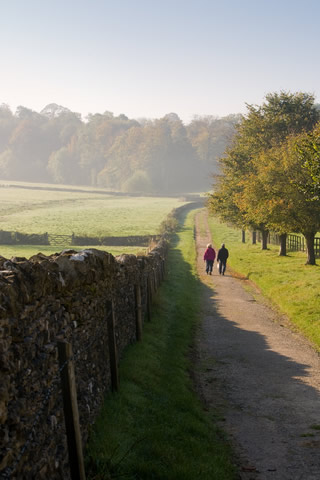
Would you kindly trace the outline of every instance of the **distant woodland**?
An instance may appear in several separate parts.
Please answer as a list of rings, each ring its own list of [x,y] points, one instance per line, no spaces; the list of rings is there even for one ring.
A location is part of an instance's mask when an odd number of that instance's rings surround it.
[[[21,106],[13,113],[7,104],[2,104],[0,108],[0,178],[10,180],[96,186],[118,191],[165,194],[208,190],[212,183],[212,175],[218,171],[218,160],[232,140],[236,125],[240,122],[241,116],[235,115],[219,118],[211,116],[195,117],[188,126],[184,124],[176,113],[170,113],[160,119],[133,120],[124,115],[115,116],[110,111],[103,114],[91,114],[83,121],[80,114],[73,112],[66,108],[55,104],[48,105],[39,113]]]

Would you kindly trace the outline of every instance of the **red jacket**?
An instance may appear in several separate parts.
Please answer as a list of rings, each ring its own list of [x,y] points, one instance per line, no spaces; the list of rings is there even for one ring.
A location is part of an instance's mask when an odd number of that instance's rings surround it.
[[[216,255],[215,250],[211,247],[208,247],[205,252],[204,255],[204,260],[213,260],[214,262]]]

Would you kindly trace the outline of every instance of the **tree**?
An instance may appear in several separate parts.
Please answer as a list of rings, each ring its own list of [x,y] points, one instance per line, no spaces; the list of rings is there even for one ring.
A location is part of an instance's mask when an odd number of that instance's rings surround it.
[[[152,193],[152,184],[149,178],[147,173],[145,171],[137,170],[131,177],[122,184],[122,191],[128,193],[133,193],[148,194]]]
[[[230,144],[235,133],[235,126],[240,122],[241,115],[230,115],[230,116],[219,118],[211,116],[195,116],[190,124],[186,128],[188,137],[197,157],[197,168],[201,176],[201,180],[206,189],[209,188],[212,173],[219,174],[219,166],[218,159],[222,156],[228,145]]]
[[[254,178],[254,171],[252,161],[253,157],[250,143],[238,133],[232,146],[226,150],[226,155],[220,159],[222,175],[214,175],[214,193],[209,196],[208,204],[211,212],[217,214],[222,220],[235,225],[244,230],[248,228],[252,230],[260,230],[262,234],[262,249],[267,247],[266,242],[268,231],[262,219],[257,220],[257,216],[250,215],[251,211],[250,204],[246,205],[244,193],[245,179]]]
[[[16,126],[16,119],[7,104],[2,104],[0,107],[0,152],[5,151],[8,147],[9,141],[13,131]]]
[[[71,143],[70,147],[63,147],[59,150],[52,153],[49,159],[48,166],[48,170],[53,179],[54,183],[64,183],[74,185],[78,183],[77,172],[78,165],[77,160],[77,154]]]
[[[310,131],[320,119],[320,113],[314,104],[314,96],[306,93],[301,92],[293,93],[282,91],[279,93],[270,93],[265,96],[266,101],[261,106],[251,105],[247,105],[248,113],[241,124],[240,130],[241,135],[249,139],[255,151],[266,150],[285,141],[287,137],[304,131]]]
[[[81,118],[81,114],[72,112],[67,108],[63,106],[59,105],[55,103],[52,103],[45,106],[40,113],[40,114],[49,118],[50,119],[52,119],[71,114],[75,116],[80,120]]]
[[[1,175],[2,179],[10,179],[15,178],[15,175],[17,167],[16,163],[15,158],[11,149],[7,149],[0,154],[0,167]]]
[[[311,132],[301,135],[296,143],[296,150],[303,167],[307,170],[312,180],[311,185],[300,184],[299,186],[301,190],[318,198],[320,197],[320,121]]]
[[[308,172],[304,168],[296,148],[301,136],[292,136],[284,143],[260,154],[255,160],[256,170],[255,174],[244,179],[241,200],[244,204],[250,218],[264,223],[269,229],[279,234],[281,239],[285,240],[286,234],[289,231],[303,234],[306,238],[307,250],[307,264],[315,265],[314,246],[314,237],[320,226],[320,199],[309,193],[312,179]],[[279,254],[285,254],[283,244]],[[302,184],[306,187],[304,191],[298,186]]]
[[[9,147],[13,155],[15,167],[12,178],[19,180],[36,181],[47,181],[47,173],[46,169],[48,157],[47,143],[44,141],[43,130],[44,123],[41,115],[23,107],[19,107],[19,120],[11,135],[9,142]]]
[[[294,191],[295,211],[295,221],[298,227],[297,231],[302,233],[306,239],[307,251],[307,264],[315,265],[314,239],[316,234],[320,229],[320,197],[314,194],[314,180],[308,169],[304,168],[304,158],[301,154],[301,146],[304,142],[306,137],[306,132],[292,138],[288,144],[288,151],[284,159],[285,168],[288,173],[287,184],[285,195],[290,198],[290,193]],[[300,188],[302,184],[305,188]]]
[[[141,126],[137,121],[128,119],[124,114],[114,117],[111,112],[106,112],[103,114],[97,114],[88,116],[88,122],[79,130],[78,135],[79,166],[81,170],[81,176],[87,179],[87,183],[94,185],[98,183],[107,185],[105,174],[107,167],[109,155],[112,147],[118,138],[126,135],[126,132],[132,128]]]
[[[248,113],[243,118],[239,126],[232,146],[221,161],[222,165],[222,173],[225,179],[214,185],[215,190],[210,199],[210,203],[213,209],[224,203],[224,218],[229,213],[231,218],[237,217],[236,225],[245,225],[250,228],[257,226],[262,232],[264,241],[269,227],[272,223],[269,215],[263,208],[266,198],[273,197],[266,190],[266,184],[261,181],[259,163],[270,150],[278,147],[285,143],[288,137],[303,131],[310,131],[319,119],[320,112],[314,106],[314,96],[303,93],[295,93],[281,92],[266,95],[266,101],[261,106],[247,105]],[[269,182],[267,187],[271,189],[273,183]],[[261,247],[266,248],[265,240]],[[227,189],[222,190],[221,186]]]
[[[197,190],[200,186],[197,159],[195,152],[188,138],[185,126],[176,114],[170,114],[161,119],[131,128],[115,140],[105,157],[106,163],[105,167],[98,175],[99,184],[111,188],[120,190],[127,187],[129,181],[130,188],[138,184],[137,179],[142,179],[142,171],[147,182],[144,182],[144,186],[150,188],[155,192],[163,192],[167,193]],[[138,177],[134,176],[136,171],[140,172]]]

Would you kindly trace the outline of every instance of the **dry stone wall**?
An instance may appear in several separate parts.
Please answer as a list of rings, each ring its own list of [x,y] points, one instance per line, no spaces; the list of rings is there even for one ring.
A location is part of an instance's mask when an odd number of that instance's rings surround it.
[[[39,253],[28,260],[24,258],[0,259],[0,439],[0,477],[15,479],[70,479],[60,383],[57,348],[57,340],[70,341],[73,349],[82,440],[85,446],[89,429],[101,406],[104,396],[111,387],[107,323],[109,316],[107,302],[112,300],[114,305],[116,343],[120,359],[125,348],[136,339],[135,295],[134,285],[141,285],[143,316],[146,312],[147,286],[148,282],[155,288],[162,273],[167,251],[167,242],[163,238],[147,256],[124,255],[117,257],[99,250],[67,251],[47,257]]]

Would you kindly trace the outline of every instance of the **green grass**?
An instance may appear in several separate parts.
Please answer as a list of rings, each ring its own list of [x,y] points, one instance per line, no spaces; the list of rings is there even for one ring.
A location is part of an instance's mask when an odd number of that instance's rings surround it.
[[[11,245],[13,246],[5,245],[0,245],[0,255],[8,259],[12,257],[24,257],[28,259],[32,256],[41,253],[48,256],[49,255],[62,252],[65,249],[71,249],[79,251],[86,249],[96,248],[110,253],[115,256],[123,254],[146,254],[148,249],[140,246],[131,246],[127,247],[123,246],[81,246],[65,246],[67,247],[40,245]]]
[[[318,265],[314,266],[306,265],[306,254],[302,252],[290,252],[284,258],[278,255],[279,247],[270,244],[267,250],[262,251],[260,244],[252,245],[248,234],[245,245],[241,241],[241,232],[222,224],[215,218],[209,217],[209,224],[212,234],[213,244],[218,248],[223,241],[231,254],[228,263],[232,269],[253,281],[261,290],[264,295],[283,313],[287,315],[296,328],[314,343],[315,347],[320,351],[320,269]]]
[[[235,478],[235,471],[230,459],[230,450],[221,434],[204,412],[197,396],[193,390],[192,383],[188,372],[191,366],[190,356],[195,328],[199,320],[200,300],[200,285],[195,272],[195,251],[193,237],[193,215],[189,214],[184,228],[179,232],[176,246],[170,250],[167,278],[157,293],[152,311],[152,322],[144,324],[143,341],[128,348],[120,364],[120,392],[108,395],[102,412],[91,434],[86,454],[88,479],[101,479],[118,478],[146,480],[193,480],[198,477],[204,480],[230,480]]]
[[[173,209],[187,203],[182,199],[163,197],[134,197],[109,195],[101,193],[101,189],[92,189],[95,193],[91,193],[85,188],[81,188],[81,192],[76,191],[71,187],[57,186],[58,190],[50,190],[48,185],[42,184],[35,185],[15,182],[14,186],[0,188],[0,230],[17,231],[24,233],[42,234],[43,233],[69,235],[73,233],[80,236],[85,235],[93,237],[106,236],[149,235],[157,234],[161,223]],[[61,247],[28,245],[0,245],[0,255],[6,258],[11,258],[12,256],[29,257],[40,252],[49,255],[67,248],[74,248],[67,245]],[[139,253],[146,250],[140,247],[116,247],[96,246],[115,255],[123,253]],[[70,191],[65,191],[60,188],[70,188]],[[43,187],[43,191],[32,187],[33,187]],[[87,247],[77,247],[75,249],[79,250]],[[19,187],[26,185],[28,189]]]
[[[172,209],[182,205],[187,202],[176,198],[162,197],[141,197],[113,196],[100,193],[75,192],[23,189],[16,187],[0,188],[0,229],[25,233],[71,234],[97,236],[119,236],[156,234],[160,224]]]

